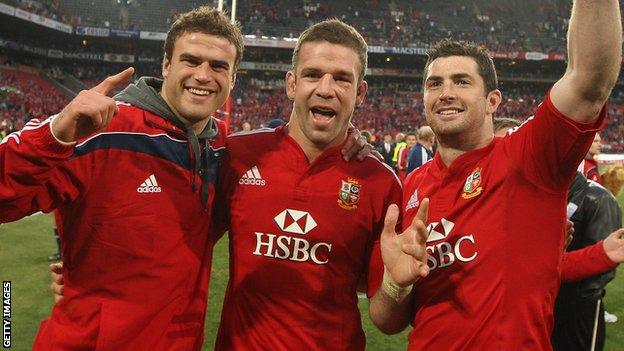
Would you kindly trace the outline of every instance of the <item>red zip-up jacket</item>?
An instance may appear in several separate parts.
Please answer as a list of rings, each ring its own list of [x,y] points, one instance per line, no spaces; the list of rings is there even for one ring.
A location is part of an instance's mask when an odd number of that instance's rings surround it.
[[[11,135],[0,144],[0,222],[13,221],[37,211],[60,210],[63,223],[62,253],[64,260],[64,299],[53,308],[50,317],[41,324],[33,349],[40,350],[198,350],[202,347],[213,239],[208,236],[216,171],[227,131],[224,123],[215,119],[219,133],[210,143],[208,162],[201,172],[208,172],[208,199],[202,203],[200,174],[194,171],[197,160],[184,131],[165,119],[135,106],[118,104],[119,112],[105,131],[79,141],[75,147],[62,146],[54,139],[49,126],[50,120],[29,122],[22,131]]]

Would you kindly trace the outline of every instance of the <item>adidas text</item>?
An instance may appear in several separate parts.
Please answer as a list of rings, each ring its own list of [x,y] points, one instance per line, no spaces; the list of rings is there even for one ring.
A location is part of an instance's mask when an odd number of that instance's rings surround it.
[[[243,178],[239,179],[239,184],[244,185],[254,185],[265,186],[266,184],[265,180],[261,179],[246,178]]]
[[[143,187],[139,187],[137,188],[137,192],[142,193],[158,193],[162,191],[160,186],[144,186]]]

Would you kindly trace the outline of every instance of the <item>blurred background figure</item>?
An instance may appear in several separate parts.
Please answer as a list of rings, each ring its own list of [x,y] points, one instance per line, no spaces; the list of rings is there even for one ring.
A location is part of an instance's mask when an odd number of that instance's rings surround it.
[[[433,158],[434,150],[435,136],[430,126],[423,126],[418,129],[417,136],[418,140],[415,146],[411,150],[408,157],[407,171],[407,175]]]
[[[378,152],[382,155],[386,164],[391,167],[393,166],[392,161],[393,153],[393,149],[392,136],[388,134],[385,134],[382,141],[378,144],[376,148]]]
[[[582,164],[582,172],[586,178],[602,184],[602,180],[599,172],[598,163],[598,155],[600,155],[601,151],[602,140],[600,134],[596,133],[594,140]]]

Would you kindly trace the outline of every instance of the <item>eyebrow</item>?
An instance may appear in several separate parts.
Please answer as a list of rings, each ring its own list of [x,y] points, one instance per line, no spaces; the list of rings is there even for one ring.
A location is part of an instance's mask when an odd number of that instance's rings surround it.
[[[187,59],[185,60],[198,61],[203,61],[203,58],[190,53],[185,52],[179,55],[180,60]],[[227,61],[219,60],[209,60],[210,65],[218,65],[227,67],[229,69],[230,65]]]
[[[452,80],[465,79],[465,78],[472,79],[472,77],[470,74],[466,73],[454,73],[456,74],[452,74],[451,77]],[[440,76],[429,76],[426,81],[439,81],[444,79]]]
[[[323,72],[322,70],[315,68],[309,67],[305,67],[301,69],[301,74],[308,73],[329,73],[333,76],[344,77],[354,80],[355,76],[353,73],[345,70],[339,70],[331,72]]]

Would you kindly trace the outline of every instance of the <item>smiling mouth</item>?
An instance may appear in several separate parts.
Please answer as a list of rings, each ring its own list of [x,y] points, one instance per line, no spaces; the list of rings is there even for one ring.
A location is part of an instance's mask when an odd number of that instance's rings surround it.
[[[192,94],[198,96],[207,96],[213,93],[213,91],[204,89],[194,88],[190,88],[188,87],[184,89],[186,90]]]
[[[445,109],[441,109],[437,111],[436,110],[436,114],[444,117],[452,117],[460,114],[465,111],[464,109],[454,108],[447,108]]]

